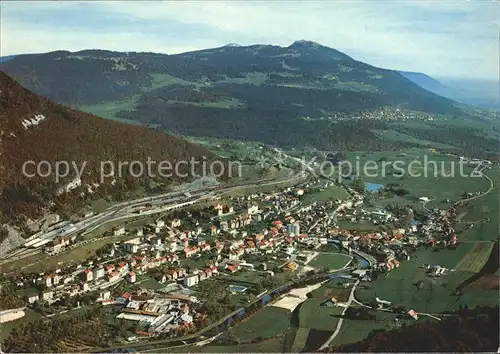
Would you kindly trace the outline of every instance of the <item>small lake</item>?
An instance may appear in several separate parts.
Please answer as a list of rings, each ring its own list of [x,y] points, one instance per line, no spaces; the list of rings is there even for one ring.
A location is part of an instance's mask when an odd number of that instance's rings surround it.
[[[369,192],[377,191],[385,187],[384,186],[384,185],[377,183],[366,182],[365,184],[366,188]]]

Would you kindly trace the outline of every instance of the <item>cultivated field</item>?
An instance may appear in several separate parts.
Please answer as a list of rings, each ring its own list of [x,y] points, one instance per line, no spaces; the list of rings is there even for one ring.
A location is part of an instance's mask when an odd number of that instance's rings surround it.
[[[241,341],[250,341],[260,337],[265,338],[273,337],[286,332],[290,325],[291,312],[283,309],[271,306],[268,306],[248,318],[231,329],[231,333]]]
[[[470,252],[464,256],[457,266],[457,270],[461,271],[472,272],[479,272],[483,267],[487,261],[490,255],[493,248],[493,243],[478,242]]]
[[[486,290],[499,290],[500,286],[500,276],[497,274],[489,274],[482,277],[470,285],[470,287],[475,287]]]
[[[306,345],[310,330],[309,328],[299,328],[296,333],[295,337],[291,350],[292,353],[299,353],[305,346]]]

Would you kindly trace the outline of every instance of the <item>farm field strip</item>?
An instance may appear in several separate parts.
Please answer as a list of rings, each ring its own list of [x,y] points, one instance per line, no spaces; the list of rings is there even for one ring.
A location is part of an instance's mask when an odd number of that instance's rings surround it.
[[[474,272],[476,273],[480,271],[483,267],[487,261],[490,255],[494,245],[491,243],[478,242],[470,253],[466,254],[458,264],[456,268],[457,270],[462,271]]]
[[[307,342],[307,339],[309,335],[310,329],[308,328],[299,328],[296,334],[291,350],[292,353],[297,353],[301,352],[304,348]]]

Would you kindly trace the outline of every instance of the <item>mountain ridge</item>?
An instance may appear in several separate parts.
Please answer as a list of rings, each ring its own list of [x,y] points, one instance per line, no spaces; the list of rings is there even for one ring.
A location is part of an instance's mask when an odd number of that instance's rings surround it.
[[[454,100],[463,104],[491,109],[500,109],[500,104],[498,86],[493,89],[493,93],[488,92],[487,86],[479,80],[470,80],[454,79],[455,83],[447,84],[442,83],[443,79],[436,79],[424,73],[407,71],[399,71],[402,75],[421,87],[429,91],[444,97]],[[470,82],[476,83],[477,82],[475,91]],[[478,89],[477,86],[486,86],[485,88]],[[456,84],[464,81],[465,83],[461,85]]]
[[[286,47],[271,45],[225,46],[169,55],[153,53],[117,52],[102,50],[86,50],[75,52],[60,51],[38,55],[22,55],[3,64],[2,68],[30,90],[57,102],[112,119],[125,119],[158,126],[177,135],[186,136],[258,141],[283,147],[310,147],[339,150],[365,150],[398,149],[404,146],[414,146],[415,138],[426,145],[429,137],[445,145],[449,135],[446,130],[456,135],[457,125],[436,127],[448,137],[440,137],[424,126],[433,120],[474,119],[462,105],[424,89],[396,71],[376,67],[356,60],[336,50],[311,41],[299,40]],[[394,129],[402,132],[407,138],[386,139],[381,132]],[[467,144],[457,141],[461,149],[465,145],[476,152],[477,144]],[[403,126],[407,120],[416,120],[417,126]],[[485,139],[484,149],[491,150],[492,142]],[[469,129],[462,134],[475,132]]]
[[[392,80],[398,80],[399,85],[415,85],[411,80],[407,80],[397,72],[388,69],[378,68],[356,60],[337,50],[312,41],[304,40],[299,40],[286,47],[282,46],[262,44],[243,46],[235,46],[231,44],[216,48],[203,49],[176,54],[126,52],[119,52],[96,49],[87,49],[74,52],[64,51],[57,51],[41,54],[28,54],[17,57],[5,64],[4,71],[10,72],[23,83],[23,75],[27,74],[20,69],[32,69],[31,74],[36,76],[38,70],[48,69],[29,61],[29,58],[47,58],[56,60],[81,59],[97,59],[101,56],[108,58],[112,57],[119,58],[124,57],[134,63],[138,63],[143,68],[152,72],[164,69],[172,75],[178,77],[179,64],[169,62],[177,59],[186,61],[183,66],[197,65],[196,69],[206,71],[218,71],[223,74],[224,69],[230,69],[229,65],[233,66],[241,72],[253,70],[259,72],[269,72],[276,71],[293,72],[295,63],[308,74],[325,75],[335,72],[336,80],[341,81],[354,80],[361,83],[363,78],[366,86],[372,85],[377,87],[376,73],[370,73],[371,69],[383,74],[393,75]],[[220,62],[211,62],[207,65],[193,62],[197,60],[211,60],[203,55],[210,55]],[[245,61],[254,61],[262,58],[262,64],[256,63],[250,64]],[[349,63],[359,67],[344,66],[336,61]],[[217,65],[225,65],[226,68],[217,69]],[[418,85],[411,90],[420,91]],[[234,60],[238,60],[244,64],[233,63]],[[310,64],[317,64],[318,68],[313,68]],[[231,77],[232,72],[226,73]],[[44,76],[44,80],[51,79]],[[299,57],[306,54],[305,58]],[[166,59],[162,64],[161,59]],[[352,71],[356,74],[349,75]],[[291,63],[285,63],[288,59]],[[386,89],[391,85],[385,85]],[[25,83],[30,88],[29,83]]]

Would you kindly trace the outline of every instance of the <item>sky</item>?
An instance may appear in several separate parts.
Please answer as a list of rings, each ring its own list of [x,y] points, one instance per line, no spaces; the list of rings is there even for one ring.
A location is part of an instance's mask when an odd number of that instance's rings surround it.
[[[120,51],[142,51],[172,54],[192,50],[216,47],[232,43],[243,45],[268,44],[287,46],[299,39],[311,40],[341,51],[356,59],[376,66],[393,69],[423,72],[434,77],[453,77],[488,80],[499,80],[500,0],[453,1],[439,0],[344,1],[340,0],[322,1],[206,1],[159,2],[133,1],[80,2],[76,1],[1,1],[0,56],[17,54],[38,53],[60,50],[104,49]]]

